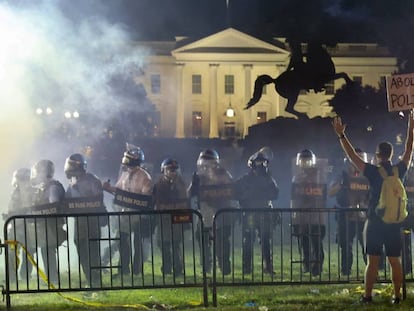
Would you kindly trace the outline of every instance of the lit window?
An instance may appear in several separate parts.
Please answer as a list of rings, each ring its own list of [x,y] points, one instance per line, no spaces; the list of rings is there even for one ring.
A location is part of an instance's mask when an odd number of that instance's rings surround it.
[[[256,122],[257,124],[264,123],[267,121],[267,113],[262,111],[261,112],[257,112],[257,118],[256,116],[257,122]]]
[[[200,94],[202,93],[201,80],[201,75],[192,75],[192,93],[195,94]]]
[[[202,112],[198,111],[193,111],[192,116],[192,136],[198,137],[202,136]]]
[[[151,76],[151,92],[154,94],[159,94],[161,91],[161,84],[160,75],[158,74],[154,74],[152,75]]]
[[[225,75],[225,83],[224,87],[225,91],[225,94],[234,94],[234,75]]]

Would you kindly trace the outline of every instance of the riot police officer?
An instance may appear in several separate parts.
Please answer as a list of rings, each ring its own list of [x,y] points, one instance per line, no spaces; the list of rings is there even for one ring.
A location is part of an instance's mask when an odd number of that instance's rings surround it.
[[[179,162],[172,158],[165,158],[161,164],[161,176],[154,186],[153,194],[154,200],[154,206],[155,210],[180,210],[189,208],[186,185],[181,175]],[[179,222],[172,223],[173,215],[167,214],[162,214],[158,226],[158,240],[159,246],[162,252],[162,266],[161,270],[163,274],[170,274],[173,272],[176,277],[183,273],[183,245],[184,241],[183,232],[187,228],[186,224]]]
[[[369,185],[368,181],[346,157],[344,160],[344,168],[339,176],[333,181],[328,190],[328,196],[336,196],[337,205],[345,211],[337,213],[337,240],[341,250],[341,275],[350,275],[353,262],[353,241],[355,237],[360,245],[364,261],[366,264],[366,257],[363,239],[363,229],[367,214],[363,211],[355,212],[348,212],[344,209],[354,208],[353,209],[361,208],[366,209],[367,207],[369,191]],[[357,148],[355,149],[358,154],[366,163],[368,158],[366,153]]]
[[[249,172],[235,182],[235,187],[236,197],[239,201],[240,207],[248,209],[273,208],[272,201],[277,199],[279,194],[279,187],[269,171],[269,163],[272,158],[272,154],[269,148],[261,148],[258,152],[254,153],[248,160]],[[243,248],[243,273],[248,274],[252,272],[253,244],[257,234],[260,240],[262,253],[262,260],[264,260],[264,272],[273,274],[273,268],[271,242],[274,222],[280,216],[276,213],[269,213],[244,212],[242,220]]]
[[[65,190],[61,183],[53,178],[55,169],[54,164],[51,160],[41,160],[32,166],[31,171],[31,182],[34,188],[32,213],[43,214],[56,214],[60,212],[62,207],[62,203],[65,195]],[[38,245],[41,249],[42,257],[46,273],[50,282],[55,284],[58,280],[57,251],[59,246],[66,238],[66,233],[63,229],[64,223],[64,218],[41,218],[36,220],[37,233],[36,238]]]
[[[75,153],[66,158],[64,166],[64,172],[69,180],[69,184],[66,191],[66,197],[69,210],[71,206],[71,202],[76,202],[78,206],[83,206],[73,211],[76,213],[96,213],[106,211],[103,202],[103,190],[101,181],[94,175],[86,171],[87,167],[87,163],[83,155]],[[74,240],[78,253],[79,261],[90,287],[96,287],[101,285],[101,275],[99,269],[100,263],[99,259],[100,255],[99,239],[101,236],[101,226],[105,225],[105,221],[97,216],[91,216],[85,217],[79,216],[75,219]]]
[[[114,187],[107,182],[103,184],[104,189],[114,194],[114,210],[126,212],[130,211],[147,210],[151,208],[152,194],[153,185],[151,176],[142,166],[145,159],[144,151],[137,146],[127,143],[126,150],[123,155],[120,172],[118,179]],[[122,275],[130,275],[130,271],[131,258],[133,259],[132,266],[132,271],[134,275],[141,274],[146,255],[143,253],[150,248],[149,240],[152,234],[153,226],[150,217],[145,215],[126,215],[120,217],[120,225],[119,229],[120,233],[120,263]],[[132,256],[132,248],[130,243],[133,239],[133,247],[134,253]]]
[[[232,189],[233,180],[231,174],[224,168],[220,164],[220,157],[216,150],[212,149],[207,149],[200,152],[197,161],[197,171],[193,175],[193,179],[189,188],[189,192],[195,209],[199,209],[203,217],[204,227],[204,231],[201,236],[198,226],[197,238],[199,239],[199,245],[202,245],[200,238],[202,237],[204,241],[204,250],[206,269],[207,273],[211,271],[213,262],[211,244],[212,239],[213,219],[216,212],[221,209],[235,207],[234,199]],[[231,273],[230,254],[230,236],[232,221],[224,214],[216,220],[216,229],[216,244],[218,264],[220,269],[225,276]]]
[[[30,169],[26,168],[21,168],[13,172],[11,184],[13,188],[8,206],[8,213],[4,215],[4,220],[14,215],[22,215],[30,213],[30,206],[32,205],[33,189],[30,183]],[[32,253],[35,251],[35,242],[33,239],[33,233],[29,229],[29,224],[25,225],[24,220],[20,219],[15,219],[14,221],[10,222],[7,227],[8,240],[16,240],[20,243],[22,243],[27,250]],[[16,280],[17,264],[16,256],[18,256],[19,245],[16,245],[10,248],[14,248],[15,252],[9,251],[9,275],[11,281]],[[23,260],[21,264],[20,277],[21,279],[25,279],[29,278],[32,270],[32,265],[28,264],[27,257],[23,255]],[[26,271],[28,271],[28,277]]]
[[[305,149],[297,154],[292,183],[292,188],[291,207],[301,209],[303,211],[294,211],[292,216],[293,234],[298,237],[300,251],[303,256],[303,272],[310,272],[315,276],[321,274],[324,259],[323,240],[326,233],[326,214],[321,212],[311,210],[317,208],[326,208],[326,171],[321,158],[318,163],[315,155],[310,149]]]

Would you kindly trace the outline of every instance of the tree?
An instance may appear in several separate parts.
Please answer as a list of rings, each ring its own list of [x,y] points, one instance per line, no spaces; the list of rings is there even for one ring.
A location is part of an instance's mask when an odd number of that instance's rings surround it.
[[[381,140],[386,140],[393,143],[398,147],[402,142],[405,132],[406,123],[398,113],[392,112],[388,112],[387,106],[386,91],[384,87],[376,88],[369,86],[354,85],[352,88],[343,88],[338,90],[330,102],[335,113],[342,117],[347,126],[347,131],[351,136],[354,143],[366,150],[374,150],[376,144]]]

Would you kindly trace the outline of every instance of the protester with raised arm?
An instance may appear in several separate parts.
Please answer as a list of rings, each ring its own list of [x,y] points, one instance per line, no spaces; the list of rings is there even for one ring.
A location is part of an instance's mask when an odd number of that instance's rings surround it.
[[[370,185],[370,199],[368,205],[367,221],[364,228],[365,246],[368,260],[365,272],[365,289],[360,301],[362,303],[368,303],[372,302],[372,293],[373,287],[377,278],[378,267],[383,246],[385,246],[385,253],[391,268],[394,291],[392,302],[394,305],[400,303],[400,292],[402,281],[401,248],[400,223],[388,223],[384,221],[378,209],[384,178],[381,172],[385,170],[389,177],[397,171],[399,180],[403,180],[412,159],[413,141],[414,115],[412,110],[408,115],[408,125],[405,146],[405,150],[399,162],[394,167],[391,161],[393,154],[393,146],[388,142],[382,142],[377,146],[376,155],[378,166],[373,165],[364,161],[357,153],[345,134],[346,126],[340,117],[335,117],[332,122],[334,130],[337,135],[343,149],[347,156],[357,169],[367,177]]]

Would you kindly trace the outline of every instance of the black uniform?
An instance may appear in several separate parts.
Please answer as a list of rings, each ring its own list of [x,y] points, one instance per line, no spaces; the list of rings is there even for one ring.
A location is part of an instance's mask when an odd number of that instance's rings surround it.
[[[48,276],[49,281],[56,284],[58,280],[57,251],[59,246],[66,238],[66,233],[63,229],[64,221],[62,218],[39,218],[36,224],[36,239],[41,250],[45,271]],[[63,202],[65,194],[64,188],[58,180],[50,179],[35,186],[33,202],[34,207],[49,204],[56,203],[56,211],[53,207],[54,213],[59,210],[59,205]]]
[[[74,242],[77,248],[79,258],[79,262],[82,268],[90,287],[97,287],[101,285],[101,274],[99,268],[100,264],[100,253],[99,240],[101,236],[101,226],[105,224],[104,220],[99,221],[99,217],[95,216],[91,217],[77,217],[75,223],[74,238]],[[68,199],[75,198],[87,200],[94,198],[101,203],[103,192],[101,181],[94,175],[90,173],[85,173],[75,177],[73,177],[66,191],[66,196]],[[79,208],[76,212],[84,212],[89,213],[95,211],[92,209],[85,209]],[[102,202],[101,208],[97,208],[95,212],[101,212],[106,210]]]
[[[367,179],[363,176],[356,172],[352,175],[346,170],[344,170],[341,175],[338,181],[340,189],[336,195],[337,205],[345,211],[338,213],[337,220],[337,237],[341,250],[341,273],[348,276],[351,272],[354,257],[353,250],[353,241],[355,236],[361,247],[361,251],[363,255],[364,262],[366,263],[366,257],[363,238],[363,233],[364,223],[366,219],[366,212],[347,212],[345,208],[367,208],[369,189],[369,184]]]
[[[183,254],[184,230],[189,228],[181,223],[173,224],[172,221],[171,214],[166,214],[161,216],[161,220],[158,224],[158,244],[162,252],[162,273],[167,274],[181,275],[183,272]],[[180,175],[174,178],[169,178],[164,175],[155,183],[153,193],[155,206],[155,210],[185,209],[189,207],[187,197],[186,185]]]
[[[273,273],[271,243],[273,228],[275,224],[275,219],[278,215],[273,213],[271,214],[244,212],[242,220],[243,248],[243,273],[251,273],[252,269],[253,247],[253,243],[256,238],[256,232],[260,240],[262,252],[262,259],[265,263],[265,271],[269,273]],[[272,208],[272,200],[278,199],[279,189],[275,181],[269,173],[265,175],[258,175],[252,170],[237,180],[235,184],[236,192],[236,196],[239,201],[240,207],[248,209],[255,208]]]

